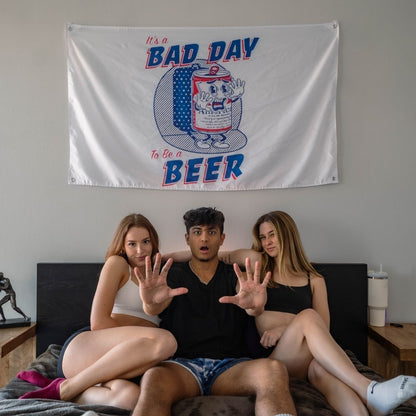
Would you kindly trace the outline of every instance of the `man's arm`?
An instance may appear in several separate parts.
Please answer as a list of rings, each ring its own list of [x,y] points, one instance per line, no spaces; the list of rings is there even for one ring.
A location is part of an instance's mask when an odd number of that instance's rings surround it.
[[[167,285],[167,274],[174,260],[169,259],[160,272],[161,262],[161,255],[157,253],[154,266],[152,271],[151,261],[150,257],[146,257],[146,271],[144,276],[137,267],[134,271],[140,283],[140,293],[143,303],[143,308],[146,314],[153,316],[159,314],[169,306],[173,297],[187,293],[188,289],[183,287],[172,289]]]
[[[244,309],[250,316],[257,316],[263,313],[267,298],[267,293],[266,288],[271,276],[270,272],[267,273],[262,283],[260,283],[260,263],[256,261],[255,266],[254,273],[252,272],[250,260],[248,257],[246,260],[246,274],[243,273],[237,264],[234,264],[234,270],[238,278],[237,294],[234,296],[225,296],[218,299],[222,303],[232,303]]]

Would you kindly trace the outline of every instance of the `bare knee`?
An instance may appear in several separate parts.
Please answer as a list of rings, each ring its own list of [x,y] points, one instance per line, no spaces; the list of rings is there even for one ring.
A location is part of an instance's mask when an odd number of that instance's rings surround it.
[[[302,328],[304,332],[309,329],[323,324],[323,322],[321,316],[313,309],[305,309],[303,310],[297,314],[293,320],[291,325],[297,325]]]
[[[147,370],[142,377],[141,382],[141,399],[149,403],[157,403],[157,406],[161,408],[170,408],[173,403],[182,398],[181,383],[172,372],[171,369],[162,365],[158,365]]]
[[[175,353],[177,348],[177,344],[176,340],[172,334],[168,331],[163,329],[157,329],[152,335],[144,338],[139,331],[137,336],[128,342],[130,342],[130,346],[134,351],[138,351],[143,348],[145,348],[149,351],[151,351],[151,360],[154,365],[159,362],[170,358]]]
[[[264,359],[261,367],[259,370],[258,377],[256,377],[258,381],[257,387],[261,390],[266,391],[281,391],[289,388],[289,378],[288,371],[285,365],[280,361],[273,359]]]
[[[321,320],[320,316],[314,309],[308,308],[310,309],[305,309],[298,313],[295,318],[296,320],[300,320],[305,323],[313,323],[317,322]]]
[[[280,361],[273,359],[272,358],[270,365],[269,363],[271,373],[271,377],[275,380],[277,380],[281,383],[288,385],[289,381],[289,378],[288,371],[285,365]]]
[[[148,383],[157,384],[162,381],[163,376],[165,372],[166,371],[164,367],[160,366],[156,366],[149,369],[143,374],[141,382],[141,385],[144,385]]]
[[[165,390],[164,386],[168,373],[167,369],[162,366],[158,365],[147,370],[143,375],[141,379],[141,383],[140,383],[143,394],[150,395],[157,395]],[[160,399],[165,395],[160,394]]]
[[[156,346],[156,350],[158,354],[161,358],[162,361],[173,356],[177,349],[177,342],[174,336],[168,331],[163,329],[159,329],[159,335],[157,338]]]

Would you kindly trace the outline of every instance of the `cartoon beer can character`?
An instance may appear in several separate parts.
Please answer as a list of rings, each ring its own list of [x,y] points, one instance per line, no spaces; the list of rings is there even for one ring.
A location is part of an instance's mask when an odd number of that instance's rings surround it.
[[[231,129],[232,123],[232,104],[234,92],[232,86],[232,80],[230,72],[214,64],[210,69],[203,69],[195,71],[192,76],[192,96],[193,100],[192,113],[192,126],[195,131],[214,134],[227,132]]]

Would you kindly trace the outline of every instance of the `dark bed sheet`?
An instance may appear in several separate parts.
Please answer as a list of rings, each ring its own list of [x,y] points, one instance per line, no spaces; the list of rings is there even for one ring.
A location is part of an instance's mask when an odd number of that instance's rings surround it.
[[[129,411],[114,407],[98,405],[93,406],[79,405],[74,403],[51,400],[29,399],[20,401],[18,397],[29,391],[33,390],[33,385],[15,378],[0,390],[0,415],[5,416],[51,415],[58,416],[79,416],[88,410],[94,410],[99,416],[129,416]],[[204,415],[211,416],[215,414],[227,415],[250,416],[254,415],[253,399],[249,397],[211,396],[199,396],[194,398],[182,400],[173,406],[172,416],[200,416]],[[299,416],[334,416],[338,415],[327,403],[324,397],[306,381],[291,379],[291,390]],[[35,370],[50,378],[55,378],[57,361],[62,346],[53,344],[30,365],[29,369]],[[381,380],[381,377],[368,367],[362,364],[351,352],[346,351],[358,370],[371,379]],[[392,414],[398,416],[416,415],[416,400],[412,399],[405,404],[397,408]]]

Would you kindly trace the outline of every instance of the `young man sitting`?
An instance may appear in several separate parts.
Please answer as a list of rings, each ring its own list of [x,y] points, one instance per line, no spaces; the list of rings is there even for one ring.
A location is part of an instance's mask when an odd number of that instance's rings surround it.
[[[170,262],[160,272],[160,257],[152,271],[149,258],[147,259],[146,276],[138,275],[145,312],[151,315],[160,315],[161,321],[160,326],[172,332],[179,344],[175,357],[148,370],[142,378],[139,400],[133,412],[134,416],[169,416],[172,404],[182,399],[199,395],[255,395],[255,412],[256,416],[297,415],[289,389],[289,381],[285,366],[277,360],[267,359],[249,359],[246,348],[245,337],[248,315],[255,316],[263,312],[266,299],[266,287],[269,275],[260,284],[260,267],[257,263],[253,273],[248,259],[246,263],[246,277],[237,266],[232,267],[218,260],[218,251],[225,238],[223,231],[224,217],[221,212],[212,208],[200,208],[187,212],[184,216],[186,231],[186,241],[191,251],[191,261],[184,263],[174,263],[169,270]]]

